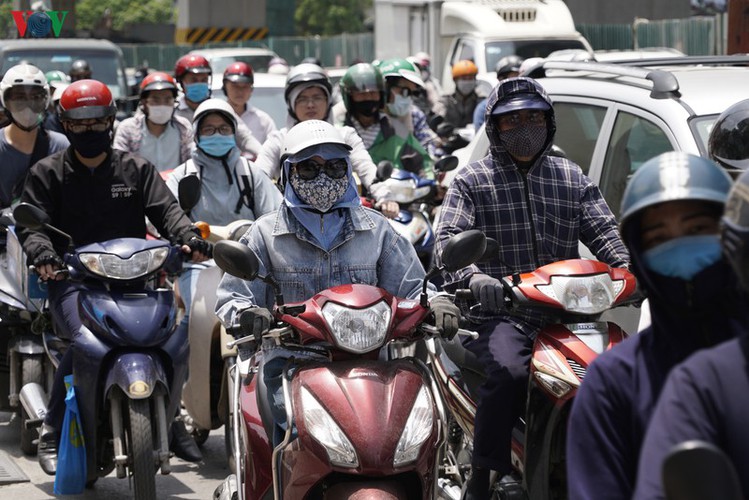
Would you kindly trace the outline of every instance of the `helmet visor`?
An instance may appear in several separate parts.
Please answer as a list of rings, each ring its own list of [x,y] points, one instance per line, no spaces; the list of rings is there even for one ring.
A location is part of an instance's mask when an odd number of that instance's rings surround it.
[[[498,102],[492,110],[492,115],[500,115],[520,110],[529,109],[533,109],[547,111],[551,109],[549,103],[537,94],[516,94],[508,99]]]

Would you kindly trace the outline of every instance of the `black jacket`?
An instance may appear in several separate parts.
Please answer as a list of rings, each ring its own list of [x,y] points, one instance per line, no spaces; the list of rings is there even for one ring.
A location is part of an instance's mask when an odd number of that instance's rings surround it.
[[[184,243],[197,233],[153,165],[144,159],[119,150],[110,150],[104,162],[94,169],[89,169],[75,157],[71,147],[41,160],[30,168],[20,200],[41,208],[50,216],[52,225],[72,236],[75,246],[122,237],[144,238],[146,234],[146,215],[162,235],[177,244]],[[60,256],[66,249],[66,240],[52,233],[19,228],[19,237],[31,265],[41,253],[54,249]]]

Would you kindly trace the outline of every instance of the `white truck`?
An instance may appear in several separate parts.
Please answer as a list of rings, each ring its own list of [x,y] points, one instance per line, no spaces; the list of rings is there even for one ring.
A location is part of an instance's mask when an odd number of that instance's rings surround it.
[[[375,26],[375,55],[377,59],[410,56],[421,50],[430,53],[432,60],[432,73],[439,78],[442,74],[441,82],[445,93],[452,93],[455,87],[450,73],[452,64],[462,59],[472,59],[479,69],[478,79],[490,88],[496,84],[495,65],[503,56],[516,54],[524,58],[547,56],[554,51],[566,49],[580,49],[593,53],[590,44],[575,28],[571,13],[563,0],[374,0]]]

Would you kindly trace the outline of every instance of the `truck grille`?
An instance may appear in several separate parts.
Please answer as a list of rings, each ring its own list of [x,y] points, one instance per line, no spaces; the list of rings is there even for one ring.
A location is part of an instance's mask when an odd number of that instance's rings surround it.
[[[505,22],[534,22],[536,18],[536,8],[532,6],[538,0],[479,0],[477,3],[491,7],[494,10],[503,18]],[[508,7],[508,4],[514,4],[518,7]]]

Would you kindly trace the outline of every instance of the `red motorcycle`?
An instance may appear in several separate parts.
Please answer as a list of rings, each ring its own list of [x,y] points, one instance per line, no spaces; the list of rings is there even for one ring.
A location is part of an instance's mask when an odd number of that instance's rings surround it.
[[[567,498],[565,456],[566,428],[571,404],[590,364],[598,355],[622,341],[628,335],[616,324],[598,320],[605,310],[634,302],[636,285],[635,278],[629,271],[592,260],[575,259],[553,263],[524,274],[517,273],[502,279],[507,309],[542,311],[545,315],[557,313],[557,321],[547,324],[538,334],[533,347],[525,411],[513,431],[512,463],[517,476],[514,481],[493,482],[494,498],[543,500]],[[470,468],[477,389],[484,380],[483,370],[473,354],[459,342],[430,339],[427,344],[431,366],[438,386],[452,419],[445,457],[448,462],[445,469],[451,472],[443,480],[445,489],[454,492],[449,498],[459,498],[460,490]]]
[[[396,298],[381,288],[359,284],[343,285],[322,291],[302,303],[285,305],[277,290],[276,325],[261,339],[290,349],[317,353],[317,360],[300,361],[291,375],[283,375],[283,387],[288,427],[280,443],[273,448],[271,410],[262,377],[262,350],[249,359],[246,378],[240,362],[235,371],[234,395],[236,439],[235,470],[215,492],[214,499],[300,499],[304,498],[435,499],[447,421],[433,380],[427,367],[413,356],[416,342],[434,333],[435,328],[425,323],[428,319],[427,279],[446,267],[453,271],[471,264],[483,254],[486,244],[483,234],[474,230],[454,238],[446,248],[445,266],[430,273],[425,279],[419,300]],[[215,244],[214,258],[219,267],[233,275],[249,280],[257,276],[258,260],[246,245],[226,241]],[[230,344],[246,344],[258,341],[247,336]],[[245,322],[245,316],[240,314],[239,329]],[[271,277],[259,278],[273,285]]]

